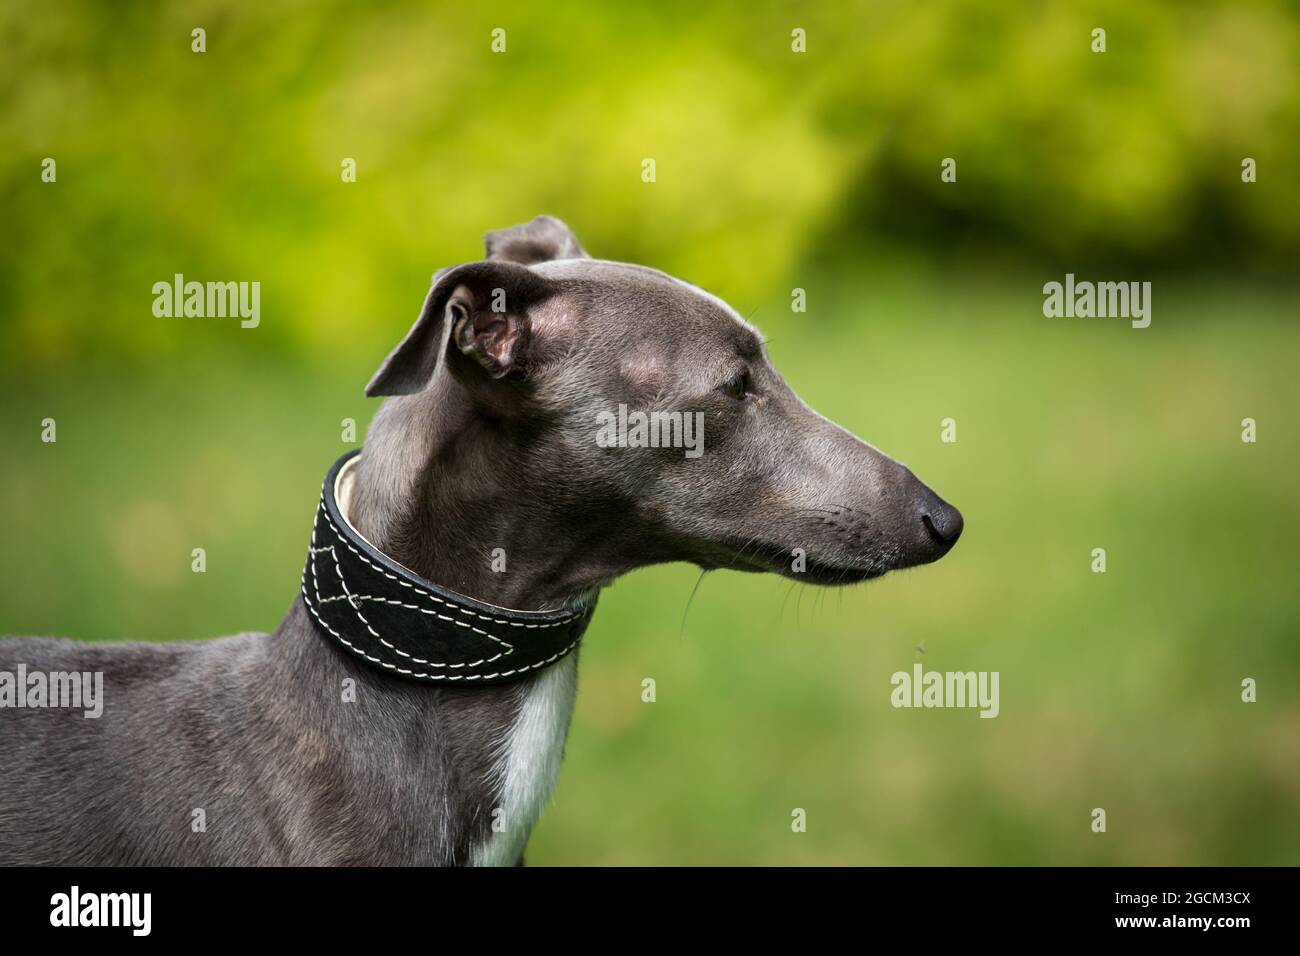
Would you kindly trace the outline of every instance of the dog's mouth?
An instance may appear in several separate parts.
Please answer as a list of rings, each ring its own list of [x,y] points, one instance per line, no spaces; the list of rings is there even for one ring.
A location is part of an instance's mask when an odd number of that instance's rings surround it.
[[[851,565],[823,559],[806,550],[765,542],[727,542],[726,547],[731,553],[730,560],[718,564],[734,570],[774,573],[793,580],[824,586],[850,585],[881,577],[890,570],[873,562],[865,565]]]

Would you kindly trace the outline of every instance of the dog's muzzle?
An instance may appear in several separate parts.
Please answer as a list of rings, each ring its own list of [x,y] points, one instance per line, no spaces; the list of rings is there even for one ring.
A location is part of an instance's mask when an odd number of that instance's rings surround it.
[[[325,477],[302,581],[302,597],[319,630],[355,656],[390,674],[423,682],[469,685],[503,683],[520,679],[563,658],[577,647],[594,611],[595,601],[580,611],[529,612],[500,608],[460,595],[420,577],[377,550],[351,526],[342,506],[359,450],[341,456]]]

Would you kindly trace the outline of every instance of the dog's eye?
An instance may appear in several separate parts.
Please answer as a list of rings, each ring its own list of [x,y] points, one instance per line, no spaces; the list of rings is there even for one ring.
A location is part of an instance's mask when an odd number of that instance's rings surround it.
[[[739,400],[743,400],[752,394],[752,385],[748,370],[740,370],[719,388],[730,397]]]

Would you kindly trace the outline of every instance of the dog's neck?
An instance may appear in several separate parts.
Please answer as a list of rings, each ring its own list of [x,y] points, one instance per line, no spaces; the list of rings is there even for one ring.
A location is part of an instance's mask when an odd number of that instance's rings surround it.
[[[608,563],[601,565],[598,530],[564,533],[560,514],[529,511],[518,503],[546,500],[525,485],[528,476],[492,424],[473,411],[463,396],[431,390],[387,401],[379,411],[344,488],[342,478],[331,485],[346,521],[375,548],[421,577],[479,601],[507,608],[541,611],[574,608],[608,576]],[[383,696],[383,739],[425,741],[427,745],[403,751],[413,766],[403,768],[395,800],[401,807],[411,779],[445,792],[441,819],[428,837],[438,844],[432,861],[516,864],[532,827],[553,791],[576,694],[577,650],[509,684],[421,686],[411,681],[396,681],[348,653],[321,653],[321,638],[304,601],[298,601],[275,644],[288,676],[327,669],[325,678],[308,683],[338,685],[345,675],[355,680],[363,698]],[[505,567],[492,561],[497,547],[505,553]],[[410,826],[422,833],[418,818]]]
[[[625,568],[609,557],[610,544],[591,527],[580,528],[546,509],[546,495],[527,485],[530,477],[510,448],[506,423],[483,416],[453,384],[439,383],[426,391],[389,400],[378,412],[360,457],[350,505],[353,524],[376,548],[426,579],[486,603],[523,610],[551,610],[580,605]]]

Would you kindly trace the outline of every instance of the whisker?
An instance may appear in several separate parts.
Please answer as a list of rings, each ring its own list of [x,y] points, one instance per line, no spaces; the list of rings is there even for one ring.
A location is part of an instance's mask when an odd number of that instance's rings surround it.
[[[689,596],[683,612],[679,634],[679,640],[684,641],[685,624],[690,609],[706,573],[708,569],[702,569]]]
[[[796,580],[792,580],[784,598],[782,603],[780,615],[780,622],[783,623],[785,610],[790,596],[799,582]]]

